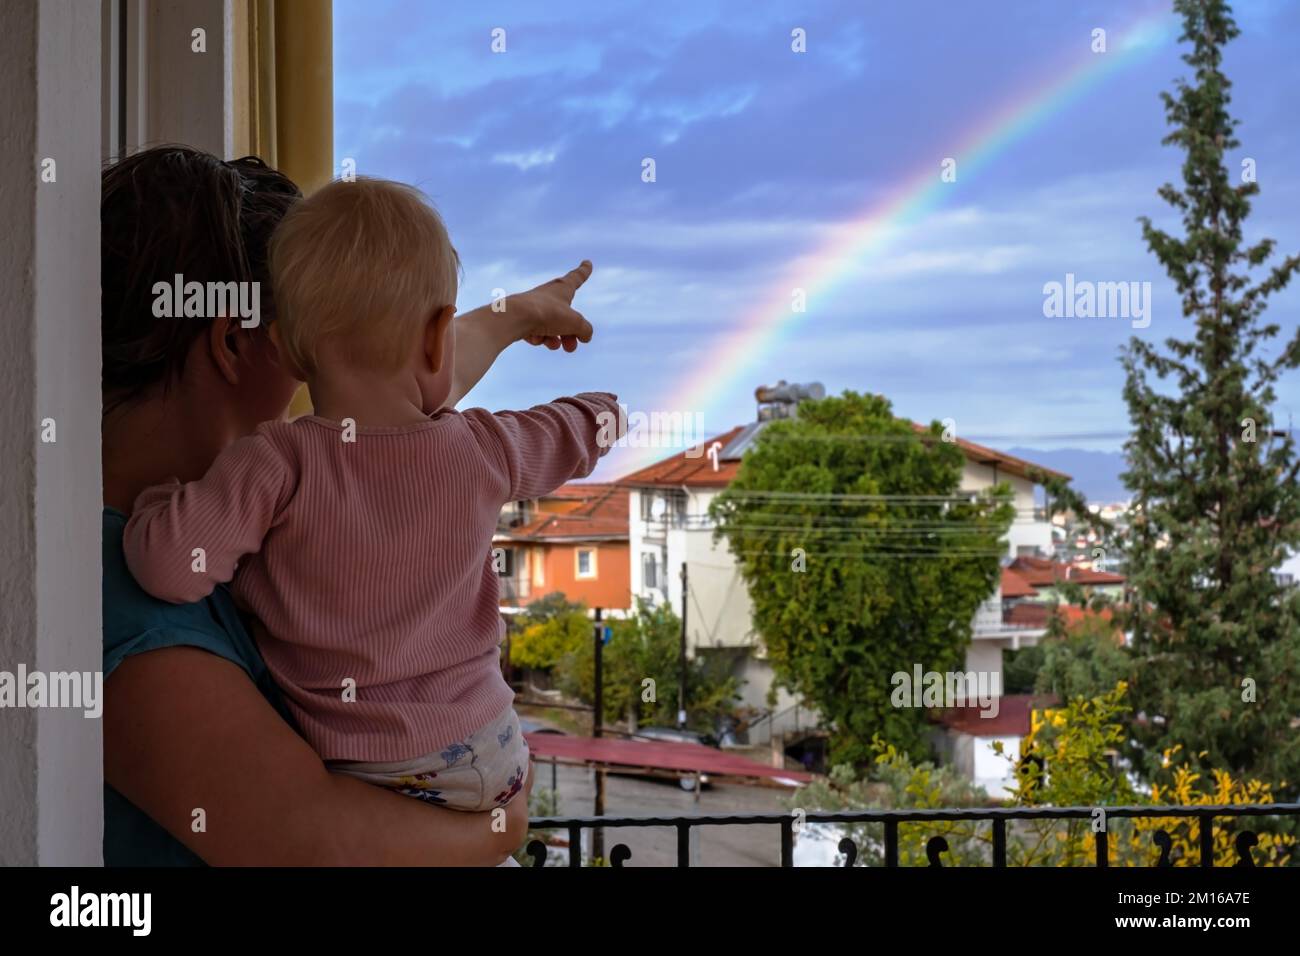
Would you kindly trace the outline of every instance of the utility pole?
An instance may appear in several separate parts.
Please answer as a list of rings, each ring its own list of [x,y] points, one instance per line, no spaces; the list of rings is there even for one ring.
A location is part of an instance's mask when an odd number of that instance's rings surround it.
[[[678,727],[684,730],[686,726],[687,663],[687,610],[688,580],[687,563],[683,561],[681,567],[680,575],[682,588],[681,601],[681,629],[679,659],[679,690]]]
[[[689,586],[687,563],[683,560],[680,573],[682,591],[681,598],[681,631],[679,655],[679,693],[678,728],[685,730],[687,721],[686,705],[687,693],[687,621]],[[689,850],[692,865],[699,866],[699,828],[691,828],[688,832]],[[694,794],[695,812],[699,812],[701,780],[698,770],[695,775],[695,790]]]
[[[602,608],[596,607],[594,613],[594,686],[593,737],[598,739],[602,737],[603,725],[603,641]],[[599,817],[603,816],[605,811],[605,773],[603,763],[598,761],[595,770],[594,816]],[[591,853],[593,858],[604,858],[603,828],[595,827],[592,831],[592,842]]]

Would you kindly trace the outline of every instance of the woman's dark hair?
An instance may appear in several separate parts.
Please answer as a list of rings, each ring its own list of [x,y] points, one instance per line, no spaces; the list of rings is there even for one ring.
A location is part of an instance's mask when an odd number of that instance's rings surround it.
[[[227,162],[191,146],[167,145],[144,150],[104,169],[102,180],[101,215],[101,288],[104,412],[135,398],[156,384],[168,385],[179,374],[194,339],[207,329],[203,320],[154,317],[154,284],[181,274],[186,282],[260,282],[262,329],[274,316],[266,255],[272,232],[301,193],[290,179],[253,156]]]

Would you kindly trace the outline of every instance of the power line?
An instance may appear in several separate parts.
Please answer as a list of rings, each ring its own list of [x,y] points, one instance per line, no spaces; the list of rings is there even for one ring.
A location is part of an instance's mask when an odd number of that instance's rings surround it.
[[[1005,550],[975,551],[954,550],[942,552],[901,551],[893,552],[817,552],[805,551],[803,556],[807,558],[838,558],[859,560],[866,559],[977,559],[981,558],[1000,559],[1006,555]],[[739,552],[738,556],[774,556],[789,560],[797,556],[788,551],[747,550]]]

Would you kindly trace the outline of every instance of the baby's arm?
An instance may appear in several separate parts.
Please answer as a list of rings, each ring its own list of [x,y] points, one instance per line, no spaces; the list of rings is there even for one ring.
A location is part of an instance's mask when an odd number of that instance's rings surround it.
[[[472,409],[464,413],[482,442],[494,450],[491,459],[500,466],[502,503],[544,495],[570,480],[588,476],[598,461],[621,435],[617,396],[609,393],[581,393],[526,410],[490,413],[483,409]]]
[[[177,604],[188,603],[207,597],[217,584],[230,581],[241,556],[258,551],[281,506],[292,479],[288,463],[263,436],[253,435],[237,441],[219,455],[202,479],[184,484],[178,482],[149,488],[140,494],[124,532],[123,545],[129,569],[143,589],[159,599]]]

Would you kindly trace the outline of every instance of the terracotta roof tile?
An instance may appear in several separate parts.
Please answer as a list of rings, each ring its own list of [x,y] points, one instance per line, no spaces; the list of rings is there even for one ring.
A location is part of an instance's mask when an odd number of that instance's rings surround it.
[[[626,485],[643,486],[725,487],[735,478],[739,464],[739,460],[722,460],[715,472],[711,459],[705,453],[688,459],[686,452],[681,452],[620,478],[619,483]],[[997,466],[1002,471],[1028,479],[1030,469],[1038,469],[1049,475],[1069,480],[1068,475],[980,445],[958,438],[956,443],[970,461]],[[719,441],[724,447],[747,426],[738,426],[707,441],[701,446],[705,449]],[[929,427],[918,423],[911,423],[918,433],[929,433]]]
[[[934,717],[935,721],[951,731],[976,736],[1025,736],[1031,731],[1030,716],[1032,710],[1050,707],[1057,702],[1055,697],[1048,695],[1003,695],[998,700],[998,712],[995,716],[983,717],[979,705],[950,708],[937,711]]]
[[[573,510],[561,514],[547,513],[539,514],[526,524],[501,533],[498,537],[514,540],[580,540],[620,538],[627,539],[629,534],[628,490],[615,483],[568,483],[544,498],[585,499]]]
[[[1091,570],[1044,558],[1030,557],[1018,557],[1009,564],[1009,569],[1016,573],[1031,586],[1036,588],[1049,587],[1060,581],[1067,581],[1084,585],[1097,585],[1120,584],[1125,582],[1124,576],[1110,572]]]
[[[1003,567],[1001,571],[1001,595],[1003,599],[1008,599],[1034,596],[1038,594],[1037,590],[1020,574],[1010,568]]]
[[[688,451],[683,451],[618,479],[618,484],[626,486],[657,486],[724,487],[730,484],[738,472],[740,462],[736,460],[721,460],[715,472],[712,459],[703,453],[687,458]],[[716,441],[725,447],[744,427],[739,426],[704,442],[701,447],[706,450]]]
[[[957,437],[955,442],[969,460],[984,464],[995,465],[1000,469],[1016,476],[1028,479],[1030,469],[1036,469],[1049,476],[1069,480],[1070,475],[1025,460],[967,440]],[[913,422],[913,427],[919,434],[929,434],[930,426]]]

